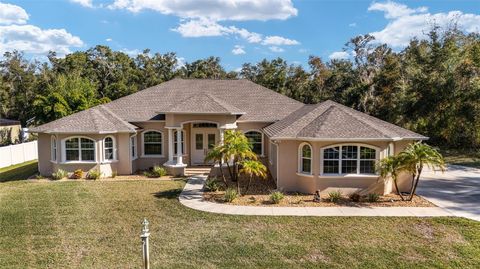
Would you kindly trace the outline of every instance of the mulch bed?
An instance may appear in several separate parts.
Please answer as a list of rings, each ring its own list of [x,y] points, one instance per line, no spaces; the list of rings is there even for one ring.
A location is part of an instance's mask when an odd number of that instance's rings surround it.
[[[270,201],[270,193],[276,189],[275,182],[271,179],[266,180],[254,179],[247,193],[245,187],[248,181],[246,178],[241,178],[240,183],[242,196],[240,196],[231,203],[224,202],[224,190],[214,192],[204,191],[204,199],[207,201],[236,205],[261,206],[280,206],[297,207],[336,207],[340,206],[359,207],[435,207],[435,205],[420,196],[415,195],[411,201],[402,201],[399,196],[395,194],[391,194],[380,196],[378,202],[368,202],[365,196],[358,202],[351,201],[348,197],[344,197],[335,203],[327,201],[328,194],[321,194],[322,202],[314,202],[314,194],[290,193],[284,193],[284,197],[279,204],[275,204]],[[228,180],[229,187],[235,188],[237,184]],[[224,184],[220,182],[222,189],[225,189]]]

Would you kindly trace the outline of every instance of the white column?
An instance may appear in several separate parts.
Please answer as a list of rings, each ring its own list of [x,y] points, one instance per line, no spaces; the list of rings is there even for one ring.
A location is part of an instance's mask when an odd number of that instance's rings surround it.
[[[169,164],[173,164],[174,145],[173,133],[173,129],[169,128],[168,131],[168,162]]]
[[[219,128],[219,133],[220,139],[219,144],[222,145],[224,144],[224,131],[226,131],[222,128]],[[222,157],[221,164],[223,167],[224,162],[223,158]]]
[[[177,131],[177,165],[183,165],[182,147],[181,137],[182,133],[182,129],[180,128],[175,130]]]

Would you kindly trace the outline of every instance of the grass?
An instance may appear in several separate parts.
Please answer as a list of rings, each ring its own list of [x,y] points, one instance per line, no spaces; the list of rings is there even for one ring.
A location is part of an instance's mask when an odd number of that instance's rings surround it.
[[[140,240],[141,222],[145,216],[151,222],[151,268],[239,268],[243,267],[282,268],[407,268],[415,267],[458,268],[473,268],[480,264],[480,222],[458,218],[324,217],[272,217],[219,215],[192,210],[181,205],[177,199],[185,182],[180,181],[115,181],[47,182],[13,181],[0,184],[0,268],[139,268],[141,264],[141,244]]]
[[[478,168],[480,168],[480,151],[470,150],[447,149],[442,149],[441,152],[445,159],[446,163],[471,167]]]
[[[38,162],[37,160],[33,160],[31,161],[30,161],[14,165],[3,168],[0,168],[0,182],[12,181],[13,180],[25,179],[34,174],[38,172]]]

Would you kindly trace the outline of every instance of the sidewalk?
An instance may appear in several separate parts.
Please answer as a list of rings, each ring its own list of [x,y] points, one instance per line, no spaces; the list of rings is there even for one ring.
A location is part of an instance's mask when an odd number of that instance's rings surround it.
[[[203,200],[203,187],[206,176],[192,176],[188,181],[179,197],[180,203],[187,207],[198,210],[213,213],[237,215],[277,216],[384,216],[419,217],[453,216],[450,212],[438,207],[364,207],[360,208],[352,207],[277,207],[255,206],[243,206],[220,204]]]

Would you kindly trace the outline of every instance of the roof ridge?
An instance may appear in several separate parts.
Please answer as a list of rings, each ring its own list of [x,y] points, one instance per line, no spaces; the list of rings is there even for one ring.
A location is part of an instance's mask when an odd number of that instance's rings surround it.
[[[132,128],[130,123],[122,119],[118,116],[116,114],[103,104],[102,104],[98,106],[103,109],[109,114],[116,119],[120,121],[120,123],[124,125],[126,127],[131,130],[135,130],[136,129]]]
[[[205,94],[218,104],[228,111],[232,110],[232,107],[235,110],[241,111],[240,109],[233,105],[227,103],[223,100],[209,93],[204,92],[204,94]]]
[[[96,116],[102,117],[103,119],[107,120],[98,110],[98,106],[94,107],[92,107],[89,112],[92,114],[92,122],[93,122],[95,127],[97,131],[100,131],[100,126],[98,120]]]
[[[322,108],[324,109],[319,116],[322,115],[326,112],[325,111],[331,106],[327,106],[325,109],[323,106],[324,103],[320,103],[315,107],[306,105],[302,106],[302,108],[309,107],[313,107],[315,108],[309,111],[309,112],[299,118],[305,118],[305,117],[309,118],[309,115],[314,114],[317,109]],[[298,121],[298,119],[291,124],[286,128],[284,129],[286,130],[290,128],[295,128],[295,123],[299,124],[302,123],[302,124],[299,129],[300,130],[296,132],[297,134],[302,130],[304,129],[315,120],[318,116],[317,117],[313,117],[310,121],[310,119],[307,121],[303,123],[300,121]]]

